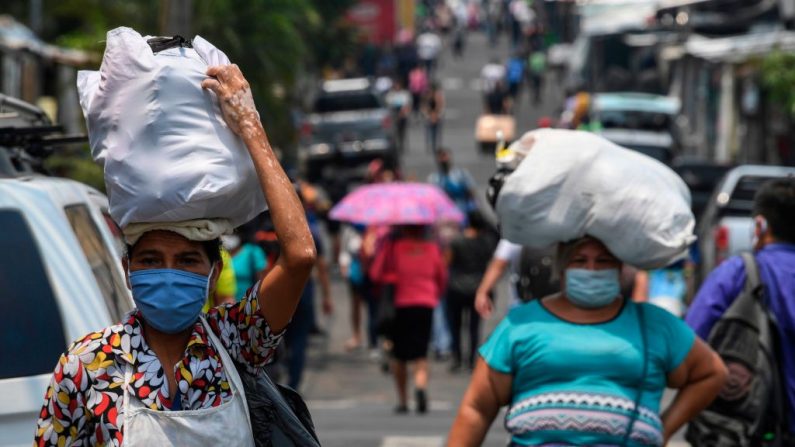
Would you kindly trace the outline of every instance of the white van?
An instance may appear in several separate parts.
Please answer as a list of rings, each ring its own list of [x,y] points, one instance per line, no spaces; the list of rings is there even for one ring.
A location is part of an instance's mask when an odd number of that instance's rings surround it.
[[[22,177],[0,178],[0,360],[0,446],[29,446],[33,440],[36,422],[52,372],[60,356],[71,342],[88,333],[117,323],[133,306],[120,261],[120,234],[107,213],[107,198],[89,186],[67,179],[31,175]]]

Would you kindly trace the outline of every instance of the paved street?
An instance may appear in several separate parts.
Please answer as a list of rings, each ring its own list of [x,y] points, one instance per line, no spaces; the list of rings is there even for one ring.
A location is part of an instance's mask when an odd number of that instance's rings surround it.
[[[366,351],[346,353],[343,344],[350,335],[348,292],[342,281],[335,279],[333,286],[336,309],[334,316],[325,322],[330,336],[326,338],[314,338],[302,391],[307,399],[323,445],[329,447],[379,446],[384,447],[442,447],[469,379],[469,373],[453,375],[448,372],[446,363],[432,362],[432,373],[429,386],[430,412],[423,417],[414,413],[398,416],[391,412],[396,402],[392,377],[381,372],[378,363],[369,359]],[[446,52],[437,76],[445,89],[447,108],[443,131],[442,145],[452,150],[455,164],[467,168],[482,188],[494,170],[493,156],[479,153],[474,140],[474,126],[482,108],[477,82],[480,70],[493,54],[503,60],[510,54],[506,43],[492,51],[487,45],[483,35],[476,34],[469,37],[465,58],[456,61]],[[424,128],[420,122],[413,122],[410,129],[409,143],[403,158],[403,171],[407,178],[423,181],[435,166],[431,154],[426,150]],[[534,127],[539,117],[558,115],[562,97],[554,79],[548,79],[542,107],[532,108],[526,90],[519,103],[517,115],[518,135]],[[509,438],[502,425],[502,417],[498,416],[485,441],[484,446],[505,446]],[[499,288],[497,316],[504,315],[506,296],[505,283]],[[484,337],[491,331],[498,319],[487,321],[483,330]],[[677,443],[669,444],[675,446],[686,445]]]

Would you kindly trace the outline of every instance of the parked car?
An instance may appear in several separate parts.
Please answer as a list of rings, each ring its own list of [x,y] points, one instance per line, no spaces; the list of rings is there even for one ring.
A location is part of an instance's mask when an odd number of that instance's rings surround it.
[[[688,157],[681,157],[676,159],[672,165],[673,170],[679,174],[690,190],[692,202],[691,208],[695,217],[699,221],[704,210],[709,202],[715,188],[724,176],[732,167],[731,165],[718,163],[700,158]]]
[[[312,181],[320,181],[325,167],[355,167],[378,158],[394,164],[397,160],[397,154],[391,113],[384,103],[373,82],[366,78],[353,78],[349,79],[324,81],[313,103],[312,112],[302,124],[299,156],[304,166],[308,179]]]
[[[707,204],[697,228],[698,244],[694,261],[698,264],[699,282],[704,279],[717,265],[727,258],[753,249],[752,244],[754,225],[752,214],[754,196],[761,185],[771,179],[795,175],[795,167],[756,165],[743,165],[730,170],[721,181]]]
[[[52,125],[38,108],[0,96],[0,229],[0,357],[0,397],[0,446],[31,445],[37,420],[49,381],[60,356],[71,342],[88,333],[118,322],[133,306],[120,261],[119,233],[108,213],[107,198],[93,188],[72,180],[45,176],[39,173],[39,160],[33,154],[42,153],[50,142],[71,140],[58,134],[58,127]]]
[[[589,126],[592,131],[619,145],[638,151],[667,164],[672,163],[677,151],[677,142],[672,130],[672,124],[680,109],[680,103],[678,99],[657,95],[632,92],[606,93],[593,95],[588,116]]]

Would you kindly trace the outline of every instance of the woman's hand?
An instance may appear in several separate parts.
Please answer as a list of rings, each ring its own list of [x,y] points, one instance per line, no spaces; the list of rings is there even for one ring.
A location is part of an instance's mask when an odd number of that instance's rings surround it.
[[[710,404],[718,394],[727,377],[727,370],[721,358],[705,343],[700,339],[696,338],[693,346],[682,364],[668,375],[668,387],[680,389],[675,399],[662,415],[665,443],[684,425]]]
[[[249,84],[236,64],[209,67],[206,74],[210,77],[202,82],[201,86],[214,92],[218,98],[225,121],[231,130],[243,139],[256,137],[258,131],[262,131],[259,114],[256,109]]]
[[[250,155],[265,198],[269,206],[271,217],[280,247],[280,254],[273,267],[260,283],[258,294],[259,314],[266,320],[272,331],[281,332],[292,318],[304,288],[317,259],[315,244],[307,223],[305,211],[292,184],[282,168],[268,141],[256,110],[249,85],[236,65],[211,66],[207,71],[209,78],[202,81],[202,87],[211,90],[217,95],[225,121],[232,131],[241,137]]]

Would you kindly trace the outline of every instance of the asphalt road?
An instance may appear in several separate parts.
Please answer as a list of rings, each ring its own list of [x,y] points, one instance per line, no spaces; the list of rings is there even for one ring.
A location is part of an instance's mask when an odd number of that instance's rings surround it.
[[[373,446],[378,447],[441,447],[444,442],[469,379],[468,373],[450,374],[445,363],[433,362],[429,388],[430,412],[422,416],[413,413],[397,416],[392,410],[396,402],[394,386],[390,376],[381,372],[378,362],[370,359],[366,351],[346,352],[343,344],[350,335],[349,320],[350,307],[346,286],[336,277],[332,286],[336,309],[334,315],[322,321],[328,332],[328,337],[313,337],[304,383],[301,390],[307,400],[323,445],[329,447]],[[447,104],[441,144],[452,151],[454,164],[468,169],[483,190],[494,169],[494,156],[480,153],[474,141],[474,125],[482,110],[478,81],[481,67],[494,55],[505,61],[510,51],[505,41],[495,49],[489,49],[482,34],[471,34],[464,58],[456,60],[446,51],[436,76],[444,88]],[[546,83],[542,104],[533,108],[526,91],[519,101],[516,112],[518,135],[532,128],[541,116],[558,116],[563,99],[557,81],[550,75]],[[435,167],[432,156],[426,149],[424,127],[417,120],[410,125],[408,144],[402,160],[403,173],[407,178],[423,181]],[[502,426],[502,417],[498,416],[487,436],[484,446],[505,446],[510,438]],[[503,283],[498,291],[498,307],[496,315],[504,315],[507,296]],[[485,323],[484,337],[492,330],[497,321],[493,319]],[[677,441],[669,445],[686,445]]]

